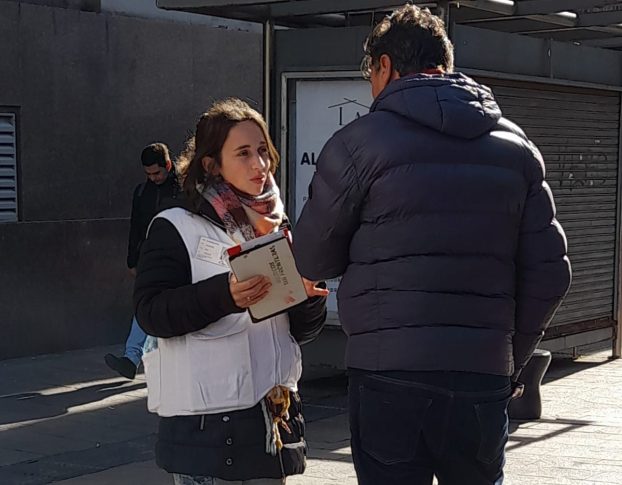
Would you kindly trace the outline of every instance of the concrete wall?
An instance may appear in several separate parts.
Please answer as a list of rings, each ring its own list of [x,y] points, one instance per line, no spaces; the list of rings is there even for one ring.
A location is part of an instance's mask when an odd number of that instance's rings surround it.
[[[476,69],[495,72],[562,80],[618,86],[622,85],[622,52],[613,50],[582,46],[569,42],[563,42],[506,33],[460,25],[455,25],[453,32],[453,40],[455,47],[456,65],[460,68]]]
[[[37,5],[42,5],[61,8],[75,9],[96,12],[100,11],[101,4],[101,0],[16,0],[12,3],[25,3]]]
[[[171,11],[159,9],[156,4],[156,0],[16,0],[16,2],[87,11],[101,13],[112,13],[145,18],[149,18],[204,25],[260,33],[261,25],[256,23],[239,21],[204,15],[199,15],[185,12]]]
[[[124,264],[132,188],[142,180],[139,155],[143,146],[155,140],[167,142],[176,153],[201,112],[215,99],[233,95],[248,98],[261,109],[261,37],[255,34],[170,22],[94,13],[0,0],[0,109],[17,111],[19,127],[18,152],[20,222],[0,225],[0,359],[119,342],[125,337],[131,317],[131,284]]]
[[[111,12],[147,18],[155,18],[187,23],[207,25],[211,26],[237,30],[242,30],[259,33],[263,30],[261,24],[249,22],[245,22],[197,14],[159,9],[156,5],[156,0],[101,0],[101,12]]]

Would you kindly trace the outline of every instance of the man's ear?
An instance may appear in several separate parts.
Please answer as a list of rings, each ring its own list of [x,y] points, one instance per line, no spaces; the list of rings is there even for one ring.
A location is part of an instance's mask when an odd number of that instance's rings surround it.
[[[380,56],[378,63],[379,64],[378,71],[379,76],[382,83],[383,87],[386,87],[391,81],[395,79],[394,74],[393,66],[391,58],[386,54]]]
[[[169,158],[168,160],[167,158],[165,167],[167,172],[171,172],[172,168],[172,162]]]

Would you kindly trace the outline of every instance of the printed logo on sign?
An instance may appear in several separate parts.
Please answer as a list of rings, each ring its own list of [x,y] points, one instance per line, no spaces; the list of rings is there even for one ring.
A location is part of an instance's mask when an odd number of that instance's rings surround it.
[[[316,159],[315,152],[311,152],[311,156],[310,157],[308,152],[304,152],[300,165],[311,165],[315,166],[316,164]]]
[[[344,126],[357,119],[361,117],[361,113],[358,108],[362,109],[364,114],[368,112],[370,107],[363,104],[354,99],[343,98],[344,102],[329,106],[329,109],[338,109],[338,126]],[[346,114],[345,110],[346,107],[350,108],[354,108],[354,114],[351,109]],[[344,116],[345,113],[347,116]]]
[[[346,125],[362,116],[361,111],[364,115],[369,110],[369,106],[363,104],[354,99],[343,98],[344,102],[328,106],[327,110],[337,110],[338,120],[337,126],[341,127]],[[310,152],[304,151],[299,165],[303,165],[316,166],[316,152],[314,151]]]

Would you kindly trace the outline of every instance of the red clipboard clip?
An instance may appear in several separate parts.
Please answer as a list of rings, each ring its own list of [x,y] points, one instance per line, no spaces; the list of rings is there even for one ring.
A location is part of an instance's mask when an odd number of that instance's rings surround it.
[[[229,258],[232,258],[239,255],[241,253],[242,249],[241,250],[241,245],[238,245],[227,249],[227,251]]]

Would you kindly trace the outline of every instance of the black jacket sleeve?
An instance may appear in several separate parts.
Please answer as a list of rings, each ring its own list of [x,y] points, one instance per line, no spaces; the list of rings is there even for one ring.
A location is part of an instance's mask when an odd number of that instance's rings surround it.
[[[179,233],[169,221],[162,219],[156,219],[151,226],[148,237],[142,246],[134,292],[134,301],[138,323],[147,334],[163,338],[179,336],[196,331],[230,314],[245,311],[236,306],[229,290],[229,272],[192,284],[189,255]]]
[[[142,185],[138,185],[133,192],[132,205],[130,224],[130,228],[128,245],[127,264],[128,268],[135,268],[137,265],[141,241],[144,236],[141,232],[139,218],[138,202],[140,189]]]
[[[521,222],[517,258],[517,281],[515,327],[515,334],[513,338],[514,371],[513,380],[517,379],[522,369],[529,360],[570,286],[571,276],[570,262],[567,257],[567,245],[564,231],[555,218],[556,212],[551,191],[544,179],[545,173],[543,160],[538,150],[529,141],[526,150],[528,157],[526,171],[529,187]]]
[[[301,345],[308,343],[316,339],[324,327],[327,315],[326,301],[326,297],[314,297],[293,308],[288,313],[290,324],[290,332],[296,341]],[[317,285],[317,287],[326,288],[325,282]]]
[[[303,276],[313,281],[324,280],[340,276],[344,273],[349,263],[349,247],[354,233],[360,224],[359,217],[360,208],[363,198],[363,191],[350,152],[338,133],[328,141],[321,153],[317,163],[317,170],[313,177],[309,190],[309,197],[295,228],[293,245],[298,269]]]

